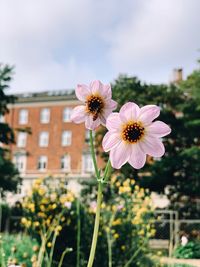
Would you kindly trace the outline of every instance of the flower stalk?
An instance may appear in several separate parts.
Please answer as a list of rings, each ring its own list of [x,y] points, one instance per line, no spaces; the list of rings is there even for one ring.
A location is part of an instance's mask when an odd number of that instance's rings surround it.
[[[90,253],[89,259],[87,267],[92,267],[93,265],[95,254],[97,241],[99,228],[100,217],[100,213],[102,197],[102,186],[101,182],[98,182],[98,186],[97,203],[97,207],[96,211],[95,222],[93,234],[92,243]]]
[[[97,242],[98,236],[99,227],[100,217],[100,213],[102,198],[102,184],[100,176],[100,172],[99,172],[96,160],[95,151],[94,147],[93,134],[91,130],[90,131],[90,141],[91,153],[93,161],[95,171],[98,183],[97,203],[97,204],[95,220],[93,235],[91,249],[87,267],[92,267],[93,265],[95,254]]]

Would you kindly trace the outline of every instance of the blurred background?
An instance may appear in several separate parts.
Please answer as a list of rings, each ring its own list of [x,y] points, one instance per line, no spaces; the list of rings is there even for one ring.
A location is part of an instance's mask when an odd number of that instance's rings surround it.
[[[159,105],[161,109],[161,119],[171,126],[172,132],[164,141],[166,152],[163,158],[148,157],[146,166],[140,170],[134,170],[128,164],[118,171],[112,170],[109,184],[104,190],[104,201],[102,205],[102,217],[95,266],[111,267],[186,266],[200,266],[200,205],[200,75],[199,58],[200,38],[199,31],[200,21],[199,16],[200,4],[199,0],[152,0],[98,1],[90,0],[64,1],[0,0],[0,181],[0,266],[5,267],[14,264],[30,267],[74,266],[79,267],[86,266],[91,242],[96,203],[96,183],[92,161],[90,154],[89,133],[83,124],[75,125],[70,119],[72,109],[79,104],[74,92],[76,85],[83,83],[87,84],[96,79],[112,85],[113,99],[118,102],[118,111],[125,102],[134,101],[140,106],[151,104]],[[101,126],[94,135],[98,164],[102,170],[109,155],[102,152],[101,142],[106,130]]]

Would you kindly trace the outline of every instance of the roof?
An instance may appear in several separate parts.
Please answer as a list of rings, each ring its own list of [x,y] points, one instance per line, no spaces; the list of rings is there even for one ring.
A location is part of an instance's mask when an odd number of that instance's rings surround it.
[[[17,97],[16,103],[20,103],[45,102],[57,101],[70,100],[75,100],[76,98],[75,93],[73,89],[67,89],[69,90],[46,91],[42,92],[24,93],[14,95]]]

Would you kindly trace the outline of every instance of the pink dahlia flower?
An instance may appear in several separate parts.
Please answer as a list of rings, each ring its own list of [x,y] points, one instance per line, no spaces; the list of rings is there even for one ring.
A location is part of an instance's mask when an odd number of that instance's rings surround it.
[[[171,131],[170,127],[162,121],[157,121],[153,122],[153,120],[159,116],[160,112],[160,108],[155,105],[147,105],[141,108],[135,103],[130,102],[124,105],[123,105],[119,112],[120,113],[111,113],[107,119],[106,126],[108,130],[106,134],[103,139],[103,148],[106,152],[110,151],[110,159],[112,167],[118,169],[127,162],[136,169],[140,169],[144,166],[146,159],[146,155],[150,155],[154,157],[160,157],[164,155],[165,149],[163,144],[160,138],[168,135]]]
[[[75,91],[77,98],[85,104],[78,106],[72,110],[71,120],[76,123],[80,123],[85,122],[86,129],[95,130],[100,124],[105,125],[106,121],[107,118],[117,106],[117,103],[111,99],[112,95],[111,88],[110,84],[104,85],[99,81],[93,81],[89,86],[85,85],[78,85]]]

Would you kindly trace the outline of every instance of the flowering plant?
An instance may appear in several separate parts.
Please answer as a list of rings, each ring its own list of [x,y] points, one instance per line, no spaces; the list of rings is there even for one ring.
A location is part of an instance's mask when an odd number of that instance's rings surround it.
[[[58,186],[56,184],[56,180],[54,180],[49,177],[41,179],[35,180],[32,189],[29,193],[27,197],[24,198],[23,204],[24,212],[24,216],[21,220],[21,222],[27,230],[34,236],[38,238],[41,245],[36,255],[32,259],[34,266],[42,266],[43,263],[48,267],[52,266],[53,255],[57,238],[65,225],[70,225],[72,216],[72,206],[75,206],[75,201],[76,199],[73,193],[67,189],[65,184],[61,181]],[[66,248],[61,257],[60,261],[59,266],[62,266],[63,256],[71,249]],[[48,258],[48,262],[44,262],[46,257]]]
[[[104,186],[108,181],[111,167],[119,169],[127,162],[135,169],[139,169],[143,167],[145,163],[147,154],[154,157],[162,157],[165,151],[161,138],[165,136],[171,132],[171,128],[163,122],[159,121],[153,121],[160,115],[160,108],[155,105],[148,105],[141,108],[136,104],[132,102],[130,102],[122,106],[119,112],[111,113],[116,107],[116,102],[111,99],[112,94],[110,85],[104,85],[99,81],[94,81],[89,86],[85,85],[78,85],[75,91],[77,98],[86,104],[74,108],[71,118],[75,123],[80,123],[85,122],[86,128],[90,130],[90,141],[91,153],[98,185],[97,201],[95,222],[92,242],[90,254],[87,267],[92,267],[94,260],[98,234],[99,229],[101,202],[102,204],[102,191]],[[98,168],[96,158],[93,140],[93,135],[92,131],[96,130],[100,124],[107,127],[108,131],[104,137],[102,145],[105,152],[110,152],[110,157],[103,172]]]

